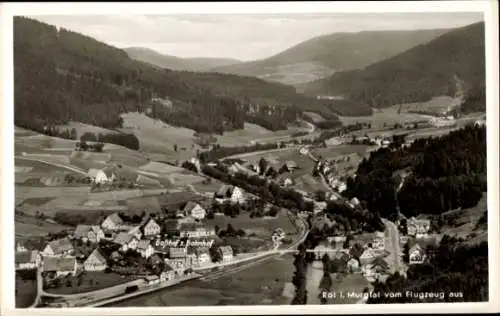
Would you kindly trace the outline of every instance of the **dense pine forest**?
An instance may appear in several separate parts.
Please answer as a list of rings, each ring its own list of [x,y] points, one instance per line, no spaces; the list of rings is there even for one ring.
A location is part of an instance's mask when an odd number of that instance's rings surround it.
[[[472,246],[463,245],[456,239],[444,236],[439,246],[429,246],[427,251],[430,255],[428,262],[423,264],[410,266],[406,278],[398,274],[391,275],[385,283],[375,282],[373,292],[380,293],[380,297],[372,297],[368,299],[368,304],[401,303],[422,303],[473,302],[488,301],[488,246],[487,242]],[[419,298],[415,294],[426,293],[444,293],[444,298]],[[390,298],[383,295],[390,292],[403,294],[398,298]],[[412,296],[408,292],[414,293]]]
[[[470,125],[444,136],[437,138],[417,139],[410,147],[393,149],[384,148],[372,153],[369,159],[365,159],[359,164],[356,178],[349,178],[347,182],[348,187],[344,194],[348,197],[357,197],[365,202],[369,210],[391,219],[395,218],[398,210],[406,216],[416,215],[421,213],[438,215],[451,209],[472,207],[480,200],[482,193],[487,190],[486,181],[486,126],[478,127]],[[398,172],[406,175],[404,179]]]
[[[62,124],[72,120],[112,129],[121,126],[120,113],[132,111],[139,111],[173,125],[187,127],[200,132],[221,133],[225,131],[242,128],[245,120],[256,123],[273,130],[286,128],[287,122],[294,122],[303,110],[314,111],[339,125],[337,117],[330,107],[332,102],[306,97],[295,93],[295,88],[279,84],[273,84],[254,78],[218,74],[181,72],[158,68],[132,59],[123,51],[80,34],[23,17],[16,17],[14,21],[15,125],[43,132],[44,127]]]
[[[336,73],[331,77],[306,84],[300,89],[311,95],[341,95],[354,102],[377,108],[390,106],[396,104],[428,101],[434,97],[444,95],[455,96],[459,89],[463,89],[466,99],[462,109],[462,113],[470,112],[485,109],[484,95],[485,85],[485,43],[484,23],[482,22],[450,31],[426,44],[419,45],[391,58],[370,65],[363,69]],[[463,82],[465,87],[459,88],[457,82]]]

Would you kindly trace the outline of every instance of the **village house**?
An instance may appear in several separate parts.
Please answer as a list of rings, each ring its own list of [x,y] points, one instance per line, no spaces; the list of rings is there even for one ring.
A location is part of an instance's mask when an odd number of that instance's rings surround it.
[[[144,277],[148,285],[155,285],[160,283],[160,277],[156,275],[149,275]]]
[[[362,266],[362,272],[364,276],[368,281],[372,282],[376,280],[381,274],[385,274],[389,271],[389,266],[386,261],[380,258],[376,258],[372,263]]]
[[[147,222],[143,227],[144,236],[147,237],[159,235],[161,231],[161,227],[160,226],[155,220],[151,218]]]
[[[120,232],[112,242],[121,246],[120,249],[121,251],[125,252],[130,249],[134,250],[137,248],[138,242],[139,242],[137,238],[130,234],[126,232]]]
[[[77,262],[75,257],[45,257],[43,260],[43,272],[48,273],[55,273],[55,276],[58,277],[68,275],[75,275],[77,270]]]
[[[220,254],[221,252],[222,262],[228,262],[232,261],[234,257],[233,250],[231,247],[232,246],[221,246],[219,249]]]
[[[165,260],[166,263],[171,266],[177,275],[182,275],[184,271],[187,267],[187,249],[184,247],[171,247],[169,250],[169,255],[168,253],[169,258]]]
[[[238,187],[229,185],[224,185],[215,193],[215,197],[218,202],[230,201],[233,203],[244,203],[245,201],[244,193],[242,189]]]
[[[206,237],[210,236],[215,235],[215,230],[210,228],[205,228],[202,223],[184,223],[180,225],[179,229],[180,233],[180,237],[195,238]]]
[[[376,232],[375,235],[372,245],[372,248],[375,250],[384,250],[385,248],[385,236],[383,232]]]
[[[136,251],[141,254],[141,256],[145,258],[149,258],[155,252],[155,248],[154,248],[149,240],[139,240],[137,244]]]
[[[92,180],[95,183],[101,184],[113,182],[114,181],[116,177],[114,173],[112,168],[107,167],[102,169],[97,169],[93,168],[89,169],[87,174]]]
[[[41,256],[39,251],[35,250],[31,251],[19,252],[16,252],[15,257],[15,269],[18,270],[29,269],[33,269],[39,266],[42,260]]]
[[[82,240],[84,242],[90,241],[92,243],[97,243],[102,239],[104,239],[104,232],[99,226],[95,225],[78,225],[73,233],[73,238],[76,239]]]
[[[189,267],[193,266],[194,265],[198,265],[198,256],[197,247],[189,246],[188,248],[187,246],[186,257],[186,262],[187,262],[186,266]]]
[[[374,252],[371,248],[366,248],[368,249],[365,249],[359,258],[359,261],[361,265],[366,265],[371,263],[375,260],[376,256]]]
[[[142,236],[143,238],[143,233],[141,229],[142,225],[143,224],[141,224],[134,227],[130,227],[125,230],[128,234],[134,237],[138,240],[141,240]]]
[[[345,243],[347,239],[346,236],[329,236],[331,237],[327,237],[327,239],[331,246],[335,249],[343,249],[344,243]]]
[[[70,240],[66,237],[59,239],[49,242],[42,252],[43,257],[59,257],[70,256],[74,254],[75,250],[73,245]]]
[[[295,161],[286,161],[281,168],[283,170],[287,172],[291,172],[299,167]]]
[[[18,242],[16,244],[16,252],[27,252],[28,250],[24,245]]]
[[[409,249],[409,264],[422,264],[425,260],[425,254],[423,250],[420,245],[416,243],[414,246]]]
[[[286,178],[282,180],[282,184],[284,187],[288,187],[293,185],[293,180],[289,178]]]
[[[96,248],[89,256],[85,261],[83,264],[85,271],[103,271],[108,267],[107,260],[102,252],[99,248]]]
[[[175,279],[175,272],[171,266],[167,264],[166,263],[164,269],[161,273],[160,276],[160,280],[163,282],[170,281],[174,279]]]
[[[411,218],[407,220],[407,227],[408,235],[411,236],[418,238],[423,238],[427,237],[427,235],[430,229],[430,220],[428,219],[416,219],[415,217],[411,217]]]
[[[346,267],[347,265],[347,269],[350,273],[354,273],[359,271],[359,261],[354,258],[350,258],[347,262]]]
[[[195,202],[191,201],[190,201],[186,203],[182,210],[184,216],[189,216],[195,219],[200,220],[205,218],[206,214],[206,210],[199,204]]]
[[[211,263],[211,257],[209,251],[210,250],[206,247],[197,247],[196,250],[197,255],[198,259],[198,265],[202,266],[207,264]]]
[[[121,229],[121,228],[124,223],[123,219],[120,217],[118,213],[114,213],[110,215],[102,222],[101,227],[105,230],[109,230],[113,231]]]

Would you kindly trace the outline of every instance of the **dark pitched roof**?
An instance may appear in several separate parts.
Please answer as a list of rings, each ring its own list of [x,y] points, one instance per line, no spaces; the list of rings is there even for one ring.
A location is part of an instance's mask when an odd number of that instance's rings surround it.
[[[76,262],[76,258],[74,257],[65,257],[61,258],[57,257],[45,257],[43,261],[44,265],[44,271],[59,271],[63,272],[68,271],[73,271],[75,268]]]
[[[49,244],[55,254],[56,254],[72,250],[74,249],[73,245],[70,240],[66,237],[59,239],[49,242]]]

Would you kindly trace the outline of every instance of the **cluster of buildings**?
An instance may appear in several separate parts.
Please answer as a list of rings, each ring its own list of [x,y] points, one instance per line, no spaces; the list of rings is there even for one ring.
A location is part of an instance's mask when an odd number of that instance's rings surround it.
[[[314,250],[316,260],[321,260],[325,254],[328,255],[330,261],[334,261],[338,269],[350,273],[361,274],[371,282],[377,279],[381,276],[389,273],[389,265],[384,259],[389,253],[386,249],[385,237],[383,232],[377,232],[371,242],[362,246],[358,244],[349,247],[345,244],[346,240],[346,236],[334,236],[328,238],[328,243],[318,245]]]
[[[147,216],[138,224],[125,222],[118,213],[114,213],[108,216],[98,225],[78,225],[74,231],[67,236],[48,242],[43,249],[30,251],[18,243],[15,257],[16,269],[29,269],[38,268],[54,277],[59,277],[65,275],[75,275],[79,270],[90,271],[103,271],[109,268],[120,273],[120,266],[131,252],[151,262],[156,263],[164,261],[162,275],[157,275],[157,280],[169,280],[178,275],[183,275],[185,270],[211,264],[213,260],[210,249],[214,241],[209,238],[215,236],[214,229],[205,227],[197,220],[204,218],[205,211],[199,204],[191,202],[187,204],[179,214],[178,220],[174,220],[175,224],[173,228],[180,234],[173,237],[153,218]],[[222,246],[215,249],[224,263],[233,260],[233,249],[229,246]],[[91,253],[86,256],[79,249],[83,244],[91,249]]]

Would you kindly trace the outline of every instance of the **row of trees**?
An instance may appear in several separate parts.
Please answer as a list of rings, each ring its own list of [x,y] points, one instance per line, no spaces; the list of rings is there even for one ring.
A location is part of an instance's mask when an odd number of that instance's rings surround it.
[[[250,152],[266,150],[275,149],[279,148],[280,144],[274,143],[262,144],[256,143],[255,145],[243,146],[226,147],[218,145],[219,146],[215,146],[210,150],[199,153],[198,157],[202,163],[210,162],[212,161],[216,161],[221,158],[233,155],[245,153]]]

